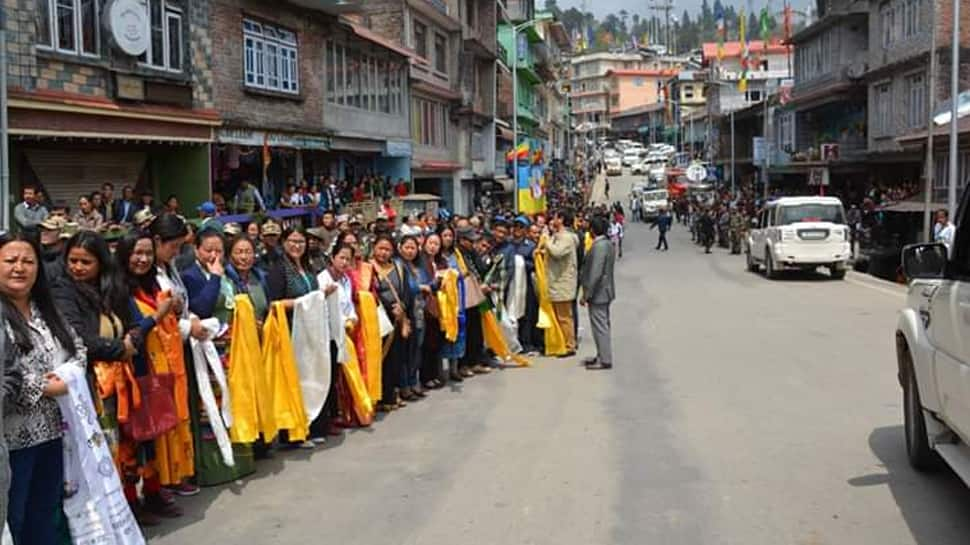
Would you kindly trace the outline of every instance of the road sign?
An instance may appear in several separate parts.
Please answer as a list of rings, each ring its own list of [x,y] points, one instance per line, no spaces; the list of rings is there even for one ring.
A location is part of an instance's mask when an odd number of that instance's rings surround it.
[[[685,174],[688,180],[694,183],[698,183],[702,182],[706,179],[708,174],[707,170],[703,165],[697,164],[693,164],[688,167]]]

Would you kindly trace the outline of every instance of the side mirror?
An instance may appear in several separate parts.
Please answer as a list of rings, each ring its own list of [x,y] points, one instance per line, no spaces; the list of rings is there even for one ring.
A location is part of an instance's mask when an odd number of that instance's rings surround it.
[[[907,280],[918,279],[935,279],[944,277],[945,269],[948,259],[948,252],[946,246],[940,243],[906,245],[903,249],[901,257],[903,271]]]

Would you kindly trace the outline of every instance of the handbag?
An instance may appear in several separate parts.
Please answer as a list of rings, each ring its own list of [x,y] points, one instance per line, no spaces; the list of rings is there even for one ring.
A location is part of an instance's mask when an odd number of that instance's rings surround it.
[[[401,326],[400,333],[402,339],[406,339],[410,338],[412,326],[410,320],[404,315],[394,321]],[[378,274],[379,278],[386,283],[400,308],[404,309],[406,308],[393,284],[390,280],[387,275],[382,275],[379,271]],[[399,278],[404,279],[404,275],[402,270],[399,266],[395,265]]]
[[[174,375],[170,373],[152,374],[136,378],[140,393],[140,403],[137,393],[127,423],[122,424],[122,432],[136,441],[142,442],[154,439],[174,429],[179,424],[174,399]]]

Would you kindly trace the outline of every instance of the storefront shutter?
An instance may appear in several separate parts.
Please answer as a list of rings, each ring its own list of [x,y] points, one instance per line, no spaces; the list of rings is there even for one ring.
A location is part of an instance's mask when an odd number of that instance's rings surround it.
[[[147,156],[145,152],[124,151],[64,150],[34,149],[25,151],[27,159],[41,186],[49,196],[52,203],[62,200],[74,209],[80,196],[99,190],[104,181],[114,183],[116,196],[120,196],[122,186],[127,184],[135,187],[138,182],[146,163]]]

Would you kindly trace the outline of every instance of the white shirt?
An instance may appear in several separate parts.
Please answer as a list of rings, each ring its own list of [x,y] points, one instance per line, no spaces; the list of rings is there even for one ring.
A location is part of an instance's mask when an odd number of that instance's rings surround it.
[[[953,223],[948,221],[944,226],[938,223],[934,226],[934,240],[945,245],[949,253],[951,251],[955,230]]]
[[[349,320],[358,321],[358,319],[352,298],[352,284],[350,278],[345,274],[339,281],[335,281],[331,275],[329,269],[325,269],[318,275],[317,279],[321,290],[326,290],[327,286],[337,284],[337,290],[331,296],[337,295],[338,299],[338,304],[344,321]]]

